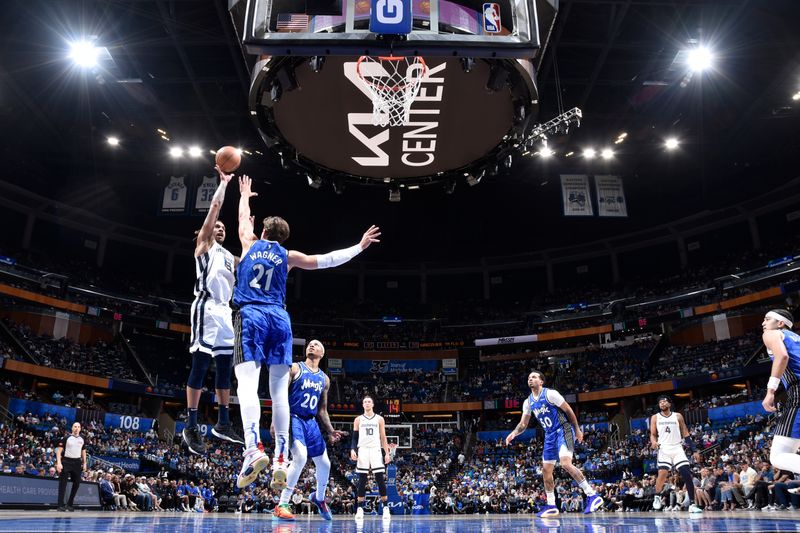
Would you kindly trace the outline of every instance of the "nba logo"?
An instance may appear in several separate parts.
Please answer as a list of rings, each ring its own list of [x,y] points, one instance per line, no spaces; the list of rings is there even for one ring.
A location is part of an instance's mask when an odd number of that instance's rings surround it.
[[[500,8],[499,4],[495,3],[483,3],[483,28],[485,33],[499,33],[502,27],[501,23]]]

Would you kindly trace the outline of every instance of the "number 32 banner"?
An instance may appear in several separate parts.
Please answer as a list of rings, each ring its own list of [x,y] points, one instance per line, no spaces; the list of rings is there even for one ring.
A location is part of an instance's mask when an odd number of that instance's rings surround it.
[[[206,213],[210,208],[212,200],[217,188],[217,177],[212,177],[204,176],[201,183],[197,189],[194,210],[199,213]]]

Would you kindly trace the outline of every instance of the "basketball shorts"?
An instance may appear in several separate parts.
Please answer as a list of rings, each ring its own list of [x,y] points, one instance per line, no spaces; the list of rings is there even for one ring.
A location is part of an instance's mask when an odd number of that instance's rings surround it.
[[[573,429],[570,427],[564,429],[560,429],[556,431],[546,433],[544,442],[543,455],[543,463],[555,464],[562,457],[567,457],[572,458],[574,450],[574,436]]]
[[[250,361],[272,365],[292,365],[292,334],[289,315],[285,309],[276,305],[246,305],[234,313],[235,346],[234,353],[234,365]]]
[[[678,444],[679,445],[663,445],[659,448],[657,456],[657,466],[659,470],[663,469],[668,470],[677,469],[685,465],[689,465],[690,464],[682,445]]]
[[[191,305],[191,337],[190,354],[199,351],[213,356],[220,355],[233,355],[234,335],[231,307],[226,303],[219,303],[209,299],[196,300]]]
[[[379,447],[373,448],[358,448],[358,459],[356,469],[356,473],[381,473],[385,472],[385,468],[383,450]]]
[[[800,406],[787,405],[783,405],[779,414],[778,413],[777,422],[775,428],[774,435],[778,436],[782,436],[795,439],[800,439],[800,416],[798,416],[800,410]]]
[[[295,415],[291,415],[291,436],[292,440],[304,445],[307,450],[308,456],[310,458],[318,457],[324,454],[326,450],[326,444],[316,419],[302,419]]]

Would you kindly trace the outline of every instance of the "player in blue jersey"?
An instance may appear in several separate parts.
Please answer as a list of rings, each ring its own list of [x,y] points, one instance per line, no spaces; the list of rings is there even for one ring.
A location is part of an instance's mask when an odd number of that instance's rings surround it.
[[[532,371],[527,378],[531,393],[524,403],[521,421],[505,440],[507,446],[527,428],[533,415],[542,427],[545,432],[542,469],[547,503],[536,516],[543,517],[551,517],[559,514],[555,498],[555,485],[553,473],[556,462],[560,462],[563,469],[567,471],[585,493],[587,497],[584,513],[592,513],[602,506],[603,500],[593,489],[580,470],[572,464],[575,441],[582,442],[583,438],[575,413],[560,393],[555,390],[544,388],[544,375],[538,371]]]
[[[308,255],[284,248],[282,244],[289,236],[289,225],[280,217],[266,217],[260,240],[255,234],[250,213],[249,199],[257,194],[252,191],[252,180],[245,175],[240,180],[240,195],[238,227],[242,249],[233,300],[235,305],[234,330],[236,338],[234,349],[234,363],[238,386],[237,395],[239,400],[246,447],[242,469],[237,479],[237,485],[241,488],[253,482],[261,471],[268,466],[269,460],[260,447],[259,426],[261,409],[258,394],[260,368],[262,363],[269,365],[269,388],[272,401],[272,415],[275,432],[275,447],[271,486],[274,491],[286,488],[290,415],[288,394],[292,361],[292,334],[289,316],[285,308],[286,281],[289,270],[294,267],[309,270],[335,267],[347,262],[379,239],[380,229],[372,225],[355,246],[321,255]]]
[[[289,399],[291,415],[292,460],[288,469],[287,486],[281,493],[279,505],[275,507],[274,516],[283,520],[293,520],[289,502],[301,473],[309,456],[315,463],[316,490],[309,500],[316,505],[322,518],[332,520],[325,498],[331,465],[320,426],[325,430],[332,444],[348,433],[333,429],[327,410],[327,396],[331,381],[319,368],[319,364],[324,355],[324,348],[320,341],[312,340],[307,345],[305,362],[292,364],[290,374]]]
[[[770,451],[770,461],[773,466],[800,475],[800,455],[796,454],[800,446],[800,420],[797,413],[800,408],[800,335],[791,331],[794,322],[793,315],[785,309],[775,309],[767,312],[762,323],[764,345],[773,361],[766,394],[762,405],[767,412],[776,412],[775,393],[782,382],[786,390],[786,397],[778,416]]]

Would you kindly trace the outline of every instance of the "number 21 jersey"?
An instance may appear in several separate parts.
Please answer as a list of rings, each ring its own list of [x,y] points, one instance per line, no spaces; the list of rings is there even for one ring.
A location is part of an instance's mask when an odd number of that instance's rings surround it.
[[[237,280],[233,300],[235,305],[239,307],[246,305],[272,305],[285,306],[286,281],[288,273],[288,251],[276,242],[262,239],[255,242],[241,259],[237,272]]]

